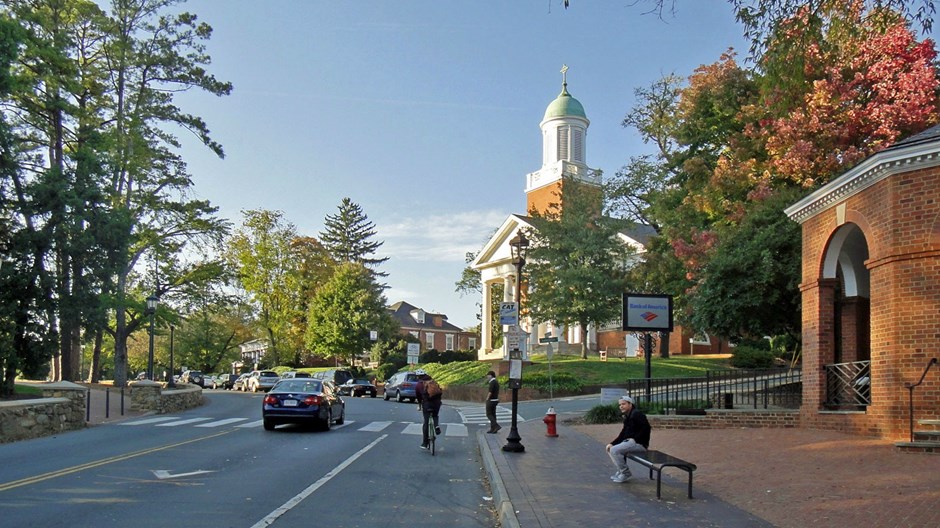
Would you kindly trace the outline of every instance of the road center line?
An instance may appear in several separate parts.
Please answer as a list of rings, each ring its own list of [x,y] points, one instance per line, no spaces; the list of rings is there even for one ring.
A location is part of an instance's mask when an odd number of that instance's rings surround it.
[[[348,458],[325,475],[275,510],[253,525],[251,528],[263,528],[271,525],[278,518],[287,512],[326,483],[359,458],[390,435],[384,434]]]
[[[211,435],[164,446],[156,447],[103,459],[35,476],[0,484],[0,492],[7,491],[19,487],[67,475],[88,469],[141,456],[152,453],[192,443],[210,439],[232,432],[232,429]]]

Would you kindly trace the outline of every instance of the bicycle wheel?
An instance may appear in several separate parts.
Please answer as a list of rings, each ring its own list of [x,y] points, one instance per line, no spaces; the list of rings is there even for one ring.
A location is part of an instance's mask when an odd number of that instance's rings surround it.
[[[433,419],[429,420],[428,429],[429,446],[432,456],[436,455],[435,454],[436,436]]]

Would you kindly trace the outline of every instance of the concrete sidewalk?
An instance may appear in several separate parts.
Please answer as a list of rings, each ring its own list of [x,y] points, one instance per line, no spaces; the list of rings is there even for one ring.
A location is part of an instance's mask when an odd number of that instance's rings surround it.
[[[118,421],[130,418],[151,414],[151,412],[131,411],[130,387],[124,387],[122,400],[122,389],[117,387],[95,384],[79,383],[89,389],[86,414],[88,426]]]
[[[509,432],[508,424],[497,434],[478,433],[485,467],[490,479],[502,528],[526,527],[620,526],[673,527],[769,527],[773,525],[693,486],[693,500],[687,498],[687,475],[684,471],[666,469],[663,476],[662,500],[656,499],[656,481],[648,478],[649,470],[631,462],[633,477],[628,483],[618,484],[608,480],[614,469],[601,443],[589,436],[564,425],[559,425],[557,438],[545,437],[545,425],[540,421],[526,421],[517,425],[526,452],[520,453],[505,452],[501,449]]]

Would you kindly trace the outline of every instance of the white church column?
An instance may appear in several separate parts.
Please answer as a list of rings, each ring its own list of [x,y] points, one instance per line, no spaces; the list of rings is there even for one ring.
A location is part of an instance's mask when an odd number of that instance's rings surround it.
[[[483,293],[482,316],[480,353],[487,354],[493,347],[492,322],[492,313],[491,309],[492,303],[492,284],[484,281],[483,286]]]

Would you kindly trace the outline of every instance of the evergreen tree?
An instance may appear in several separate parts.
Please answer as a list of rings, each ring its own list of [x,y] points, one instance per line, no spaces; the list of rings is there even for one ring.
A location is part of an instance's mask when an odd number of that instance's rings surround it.
[[[346,196],[338,207],[339,213],[327,216],[324,221],[325,229],[320,235],[321,242],[337,262],[355,263],[360,264],[368,268],[374,278],[387,277],[387,273],[375,270],[379,265],[387,261],[389,257],[381,258],[375,258],[375,252],[385,243],[373,239],[376,233],[374,224],[367,217],[360,206]]]

